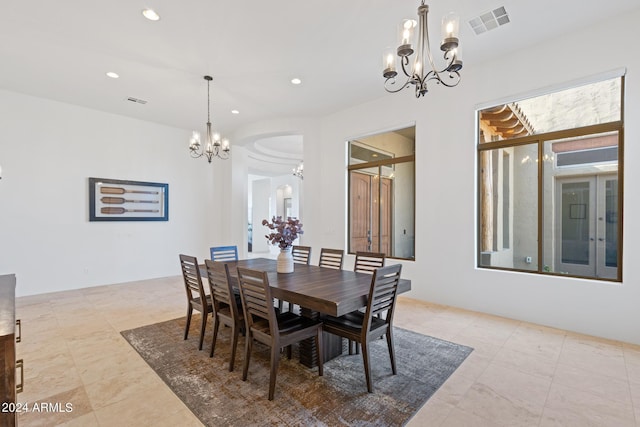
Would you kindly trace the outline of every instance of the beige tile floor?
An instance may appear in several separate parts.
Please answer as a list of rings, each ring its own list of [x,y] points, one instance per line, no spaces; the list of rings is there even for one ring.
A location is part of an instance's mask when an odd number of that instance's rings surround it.
[[[412,419],[409,426],[612,426],[640,426],[640,346],[605,340],[527,323],[404,298],[400,298],[395,325],[473,347],[473,353]],[[17,315],[23,323],[23,341],[17,346],[18,357],[25,360],[25,385],[18,402],[72,405],[71,412],[30,412],[19,415],[19,426],[197,426],[202,425],[121,337],[120,331],[185,315],[185,298],[181,277],[172,277],[27,297],[17,298]]]

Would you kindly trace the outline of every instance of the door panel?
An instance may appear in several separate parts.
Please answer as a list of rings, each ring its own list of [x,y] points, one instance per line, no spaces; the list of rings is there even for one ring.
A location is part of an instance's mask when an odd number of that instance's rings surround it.
[[[370,208],[370,176],[366,174],[351,172],[350,177],[351,193],[350,208],[350,222],[351,226],[350,235],[350,249],[352,252],[361,251],[369,251]]]
[[[373,175],[352,171],[350,175],[350,222],[351,226],[350,235],[350,252],[363,251],[383,252],[391,256],[391,240],[392,180],[388,178],[380,179],[378,175]]]
[[[617,250],[618,246],[618,182],[617,178],[614,174],[613,176],[603,176],[598,178],[598,203],[597,236],[596,246],[597,248],[597,261],[596,272],[598,277],[615,279],[617,278],[618,256]]]
[[[617,249],[618,245],[617,220],[618,193],[617,176],[613,175],[594,175],[585,177],[557,179],[556,196],[556,271],[581,276],[605,278],[617,278]]]

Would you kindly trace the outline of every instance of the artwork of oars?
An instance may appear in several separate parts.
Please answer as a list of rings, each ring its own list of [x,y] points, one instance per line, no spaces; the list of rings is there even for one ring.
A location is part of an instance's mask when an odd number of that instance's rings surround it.
[[[99,191],[103,194],[121,194],[130,193],[153,194],[158,194],[158,192],[156,191],[131,190],[130,190],[118,187],[109,187],[101,186]]]
[[[155,210],[135,209],[126,209],[122,207],[102,207],[101,209],[101,213],[104,214],[123,214],[127,212],[136,212],[155,213],[159,212],[159,210]]]
[[[130,202],[133,203],[159,203],[159,201],[155,200],[142,200],[126,199],[123,197],[103,197],[100,199],[102,203],[109,204],[122,204]]]

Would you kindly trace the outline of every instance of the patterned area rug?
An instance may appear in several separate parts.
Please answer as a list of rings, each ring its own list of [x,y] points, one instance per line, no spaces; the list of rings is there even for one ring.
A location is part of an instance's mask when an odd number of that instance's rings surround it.
[[[398,375],[392,376],[386,340],[376,340],[371,346],[374,393],[367,392],[361,354],[350,356],[346,353],[324,364],[324,377],[317,376],[317,369],[307,369],[296,360],[296,353],[290,361],[282,354],[277,379],[274,401],[267,401],[269,370],[269,348],[258,343],[254,344],[247,382],[241,380],[244,345],[244,337],[240,336],[234,371],[228,372],[228,360],[230,348],[230,328],[221,328],[214,357],[209,359],[211,328],[209,324],[204,350],[197,351],[200,318],[194,314],[188,340],[183,340],[185,317],[121,332],[123,336],[195,415],[207,426],[256,426],[273,425],[296,426],[398,426],[406,424],[410,419],[457,368],[471,352],[472,348],[441,340],[399,328],[394,328],[394,335]]]

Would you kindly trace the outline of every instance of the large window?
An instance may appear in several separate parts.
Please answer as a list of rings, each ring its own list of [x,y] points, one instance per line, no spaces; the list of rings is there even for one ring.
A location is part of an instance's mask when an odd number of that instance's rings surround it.
[[[478,172],[478,267],[493,268],[622,281],[622,234],[623,96],[624,78],[618,77],[537,97],[499,105],[479,111]]]
[[[414,165],[415,127],[399,130],[349,141],[349,221],[348,230],[349,252],[354,253],[358,251],[381,252],[392,258],[415,259],[415,190],[415,176]]]

